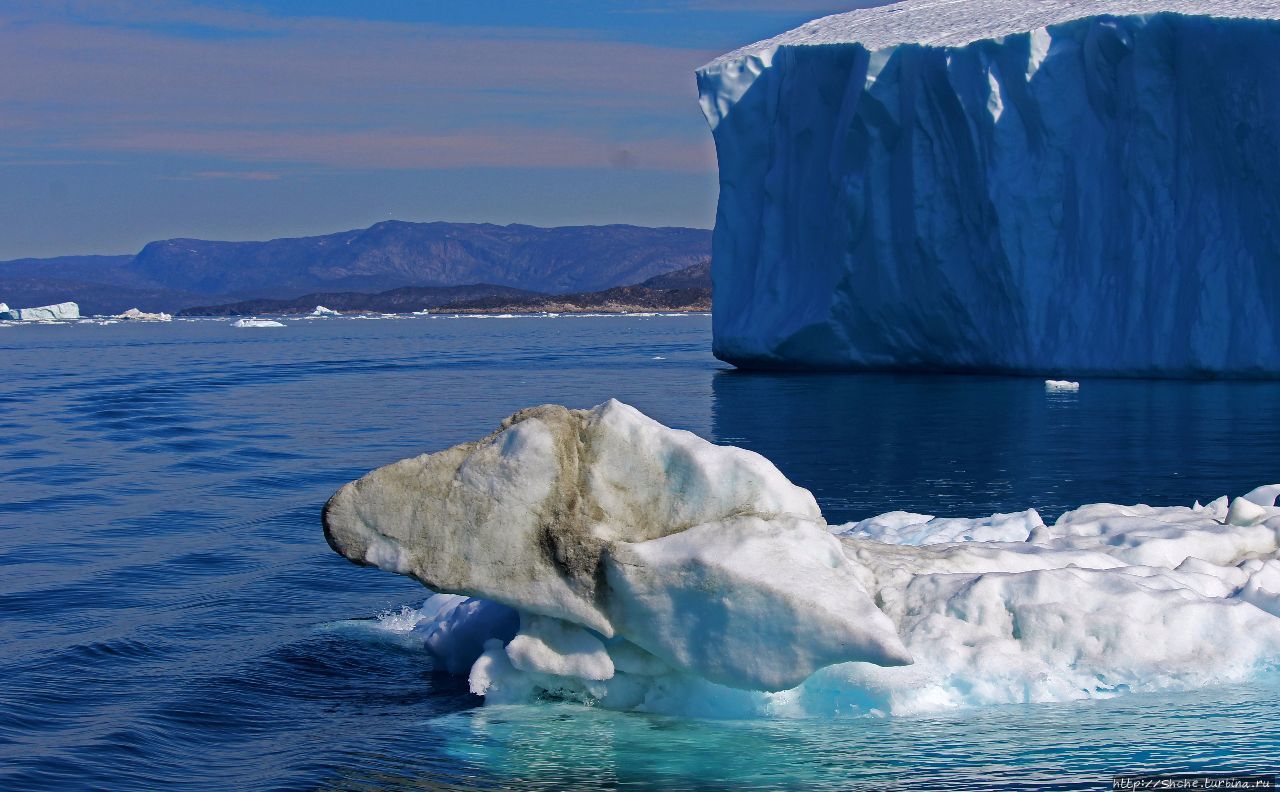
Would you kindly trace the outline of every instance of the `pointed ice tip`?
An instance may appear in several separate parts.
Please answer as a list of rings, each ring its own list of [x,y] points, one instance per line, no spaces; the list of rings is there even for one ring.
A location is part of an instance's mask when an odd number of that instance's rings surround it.
[[[1277,498],[1280,494],[1280,484],[1266,485],[1260,486],[1242,496],[1244,500],[1251,502],[1265,508],[1271,508],[1275,506]]]
[[[614,410],[623,409],[630,410],[638,413],[638,410],[626,403],[611,397],[591,410],[598,415],[601,415]]]
[[[363,558],[348,556],[344,549],[344,543],[338,538],[341,531],[340,524],[335,514],[335,505],[340,497],[346,497],[345,493],[350,484],[348,484],[338,490],[327,500],[322,510],[322,523],[324,537],[327,543],[334,552],[345,557],[358,564],[365,565]]]
[[[915,661],[914,657],[899,638],[895,643],[890,644],[885,647],[885,654],[882,660],[877,664],[886,667],[899,667],[913,665]]]
[[[1266,520],[1269,514],[1267,509],[1240,496],[1231,503],[1225,520],[1225,524],[1241,527],[1250,527],[1258,524]]]

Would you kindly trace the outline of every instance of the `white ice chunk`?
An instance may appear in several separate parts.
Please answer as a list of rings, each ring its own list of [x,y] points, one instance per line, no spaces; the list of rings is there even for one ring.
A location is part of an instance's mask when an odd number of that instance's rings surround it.
[[[1251,562],[1248,569],[1250,576],[1242,588],[1240,598],[1275,616],[1280,617],[1280,560],[1274,559]]]
[[[798,684],[823,665],[853,660],[889,665],[911,663],[892,626],[862,588],[856,571],[843,554],[838,541],[817,524],[791,517],[769,521],[754,517],[698,526],[670,536],[641,543],[615,545],[607,561],[607,580],[615,595],[613,614],[619,633],[675,668],[733,687],[780,691]]]
[[[904,587],[881,591],[887,611],[900,627],[905,641],[918,662],[900,670],[851,663],[826,669],[787,696],[806,712],[879,710],[902,715],[964,706],[1069,700],[1245,680],[1280,659],[1280,621],[1243,602],[1207,598],[1183,587],[1178,581],[1099,570],[1059,569],[1012,574],[920,575]]]
[[[1273,484],[1258,487],[1241,497],[1245,500],[1269,509],[1276,506],[1276,500],[1280,493],[1280,484]]]
[[[1232,501],[1227,515],[1226,522],[1231,525],[1238,526],[1251,526],[1259,524],[1268,518],[1269,510],[1245,498],[1241,497]]]
[[[833,533],[839,535],[857,536],[895,544],[918,544],[918,542],[906,541],[899,538],[927,524],[935,516],[903,511],[892,511],[856,522],[830,527]]]
[[[242,328],[262,328],[285,327],[283,323],[273,320],[254,318],[242,318],[233,323],[233,327]]]
[[[414,626],[414,632],[422,637],[424,646],[437,661],[438,667],[452,674],[465,674],[480,656],[487,641],[497,639],[503,642],[510,641],[516,634],[520,619],[516,611],[494,602],[448,594],[436,594],[427,600],[421,611],[422,620]]]
[[[521,616],[520,631],[504,649],[513,667],[522,671],[561,676],[577,677],[589,680],[606,680],[612,678],[615,672],[613,661],[601,640],[581,627],[556,619],[525,614]]]
[[[993,515],[987,518],[974,519],[962,518],[938,518],[904,512],[892,512],[847,526],[840,526],[839,534],[889,543],[918,546],[957,542],[1025,542],[1034,530],[1045,526],[1039,515],[1033,508],[1023,512]]]
[[[716,446],[689,433],[670,429],[613,400],[587,412],[550,406],[519,412],[485,440],[386,466],[341,489],[325,509],[326,534],[332,546],[352,560],[413,576],[434,590],[473,594],[515,607],[526,613],[557,618],[590,628],[606,639],[615,635],[614,614],[628,610],[613,589],[599,587],[605,575],[601,557],[611,548],[641,548],[644,542],[697,527],[736,536],[730,522],[750,517],[796,526],[797,542],[818,541],[818,553],[828,553],[833,545],[811,493],[788,482],[763,456],[741,449]],[[789,608],[792,594],[777,587],[760,591],[761,602],[776,596]]]
[[[1227,496],[1222,496],[1201,507],[1212,515],[1214,519],[1220,522],[1224,522],[1229,509]]]
[[[173,319],[172,315],[164,312],[144,312],[135,307],[127,310],[113,317],[120,320],[138,321],[169,322]]]

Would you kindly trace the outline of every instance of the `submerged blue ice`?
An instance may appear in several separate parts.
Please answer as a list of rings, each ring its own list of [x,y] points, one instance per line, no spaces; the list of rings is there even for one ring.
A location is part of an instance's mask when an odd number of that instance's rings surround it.
[[[829,17],[715,60],[697,73],[702,104],[714,133],[720,169],[720,198],[714,242],[714,352],[724,360],[747,367],[865,368],[1168,376],[1280,376],[1280,79],[1280,5],[1259,0],[917,1]]]

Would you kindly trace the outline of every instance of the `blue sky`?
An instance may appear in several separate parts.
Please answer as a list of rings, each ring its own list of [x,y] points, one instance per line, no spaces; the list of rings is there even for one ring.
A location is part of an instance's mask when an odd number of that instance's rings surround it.
[[[147,240],[179,236],[252,239],[319,233],[367,225],[384,218],[564,224],[622,222],[709,227],[713,223],[716,183],[713,147],[696,102],[693,69],[720,53],[858,3],[811,0],[655,0],[644,2],[565,0],[277,0],[255,3],[131,0],[0,0],[0,259],[66,254],[135,252]]]

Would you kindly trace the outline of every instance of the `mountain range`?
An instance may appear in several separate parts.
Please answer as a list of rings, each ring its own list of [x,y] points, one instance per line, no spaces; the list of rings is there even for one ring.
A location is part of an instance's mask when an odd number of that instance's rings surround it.
[[[291,300],[310,293],[381,292],[407,287],[491,286],[547,294],[594,292],[632,284],[701,263],[709,258],[711,232],[701,228],[652,228],[622,225],[543,228],[523,225],[383,221],[368,228],[318,236],[243,243],[174,238],[150,243],[134,256],[74,256],[0,262],[0,300],[15,306],[77,301],[85,314],[117,313],[131,307],[167,311],[247,300]],[[504,296],[493,292],[478,296]]]
[[[306,314],[321,306],[341,312],[382,312],[405,313],[428,309],[462,313],[624,311],[710,311],[711,290],[710,261],[705,260],[692,266],[653,277],[634,285],[617,286],[597,291],[553,295],[489,284],[437,287],[402,287],[377,293],[351,292],[318,292],[291,299],[256,299],[217,305],[189,307],[179,312],[184,316],[245,316],[265,314]]]

